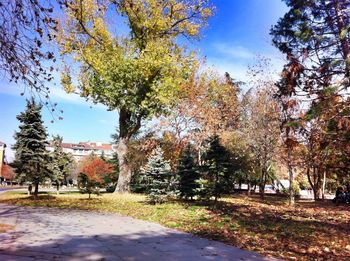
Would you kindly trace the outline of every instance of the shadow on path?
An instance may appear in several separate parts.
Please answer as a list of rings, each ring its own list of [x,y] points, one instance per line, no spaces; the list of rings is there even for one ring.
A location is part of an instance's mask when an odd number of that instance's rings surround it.
[[[82,211],[47,208],[17,207],[0,204],[0,221],[16,218],[16,230],[11,232],[0,235],[0,261],[67,260],[71,261],[76,260],[138,260],[142,261],[153,260],[234,260],[271,260],[253,252],[243,250],[217,242],[197,237],[190,234],[166,228],[158,224],[143,221],[115,214],[105,214]]]

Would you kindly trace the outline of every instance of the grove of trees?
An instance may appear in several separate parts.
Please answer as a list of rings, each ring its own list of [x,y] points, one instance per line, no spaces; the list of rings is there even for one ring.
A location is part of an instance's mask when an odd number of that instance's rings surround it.
[[[289,178],[289,200],[294,205],[296,184],[302,180],[308,180],[306,187],[312,189],[315,200],[324,198],[327,189],[331,191],[349,181],[350,132],[349,107],[350,33],[349,0],[314,1],[284,0],[289,10],[271,29],[272,42],[285,57],[286,62],[281,72],[273,73],[269,59],[258,57],[257,63],[249,69],[249,80],[244,83],[238,82],[228,73],[221,75],[208,67],[196,51],[185,47],[186,40],[198,39],[215,9],[210,0],[119,0],[115,1],[75,0],[42,3],[37,1],[18,0],[0,3],[1,24],[0,31],[0,70],[11,80],[25,83],[33,89],[47,94],[49,90],[42,84],[53,79],[51,62],[55,62],[54,53],[45,42],[55,44],[62,59],[60,66],[61,82],[67,93],[75,93],[118,112],[118,128],[114,136],[117,147],[114,159],[110,163],[103,159],[90,158],[78,168],[82,187],[90,191],[101,185],[103,179],[118,192],[145,191],[153,203],[161,202],[171,194],[185,199],[210,198],[217,200],[225,193],[231,193],[243,184],[248,184],[248,193],[257,186],[263,198],[266,185],[278,183],[279,179]],[[35,187],[34,196],[38,195],[38,185],[48,179],[60,184],[71,173],[72,161],[61,149],[62,137],[54,137],[55,150],[51,153],[46,152],[47,133],[42,121],[40,111],[42,106],[33,99],[28,101],[26,111],[19,115],[20,127],[15,136],[16,159],[13,164],[19,180],[32,183]],[[59,7],[61,18],[55,19],[52,6]],[[118,31],[120,22],[124,22],[125,32]]]

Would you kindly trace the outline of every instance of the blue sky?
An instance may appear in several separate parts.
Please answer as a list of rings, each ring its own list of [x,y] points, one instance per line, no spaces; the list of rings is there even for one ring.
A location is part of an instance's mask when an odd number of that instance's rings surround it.
[[[282,57],[272,45],[269,33],[270,28],[287,10],[285,4],[279,0],[211,0],[217,6],[215,16],[209,20],[209,25],[203,32],[203,36],[200,42],[191,43],[192,47],[200,50],[200,54],[206,57],[207,64],[222,73],[227,71],[237,80],[245,80],[248,66],[253,64],[257,54],[262,55],[270,58],[276,70],[281,70],[283,62]],[[75,95],[65,94],[58,84],[51,84],[52,92],[51,99],[58,104],[58,108],[64,110],[63,120],[50,122],[54,119],[48,109],[43,109],[43,117],[50,136],[58,134],[64,137],[65,142],[94,141],[111,142],[111,133],[115,133],[118,116],[116,112],[107,111],[103,105],[94,105]],[[7,157],[8,161],[13,158],[13,153],[9,148],[14,142],[13,135],[19,126],[15,116],[25,109],[25,96],[20,96],[24,86],[7,83],[6,79],[0,79],[0,140],[8,144]]]

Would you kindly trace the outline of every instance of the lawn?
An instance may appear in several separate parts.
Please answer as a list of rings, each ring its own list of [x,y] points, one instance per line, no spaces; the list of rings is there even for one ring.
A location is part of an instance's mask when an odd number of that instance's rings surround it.
[[[104,194],[99,197],[95,196],[89,201],[87,196],[75,193],[57,195],[41,195],[39,200],[34,200],[23,193],[15,192],[8,192],[0,196],[0,203],[7,203],[21,205],[82,209],[105,212],[115,212],[141,219],[159,223],[166,226],[224,242],[244,249],[256,251],[264,255],[277,257],[285,259],[308,260],[350,260],[350,206],[336,206],[329,202],[321,202],[299,201],[295,207],[289,207],[283,198],[268,197],[264,201],[255,196],[250,197],[242,196],[228,197],[220,200],[216,207],[207,203],[175,201],[159,205],[152,205],[145,203],[145,196],[136,194],[124,195]]]

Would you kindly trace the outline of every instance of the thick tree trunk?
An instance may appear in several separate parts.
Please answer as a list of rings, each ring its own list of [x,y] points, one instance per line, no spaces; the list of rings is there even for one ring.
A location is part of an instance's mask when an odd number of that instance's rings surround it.
[[[248,183],[247,187],[248,191],[247,189],[247,195],[250,196],[251,194],[251,186],[249,182]]]
[[[317,167],[314,180],[315,189],[314,190],[315,196],[315,200],[320,200],[321,198],[322,182],[321,184],[322,180],[322,171],[319,167],[318,169]]]
[[[37,199],[38,197],[39,187],[39,183],[37,182],[33,185],[35,185],[34,194],[34,198]]]
[[[130,187],[132,176],[131,168],[127,158],[128,148],[128,143],[130,139],[141,127],[142,114],[135,115],[126,108],[121,108],[119,112],[119,137],[117,145],[117,151],[119,167],[119,176],[117,185],[114,193],[126,193],[130,192]]]
[[[57,180],[56,187],[56,194],[59,195],[59,191],[60,187],[59,183]]]
[[[126,158],[127,154],[128,147],[127,146],[128,141],[124,138],[120,138],[117,145],[117,151],[119,167],[119,175],[118,182],[116,188],[115,193],[126,193],[130,192],[130,186],[132,175],[130,167]]]
[[[320,200],[320,189],[316,187],[314,189],[313,187],[314,199],[315,201]]]
[[[310,185],[313,191],[314,197],[314,201],[319,200],[320,188],[319,184],[318,175],[316,175],[316,168],[313,167],[312,170],[313,178],[313,182],[311,178],[311,172],[310,174],[311,168],[312,167],[308,167],[307,170],[307,177]]]

